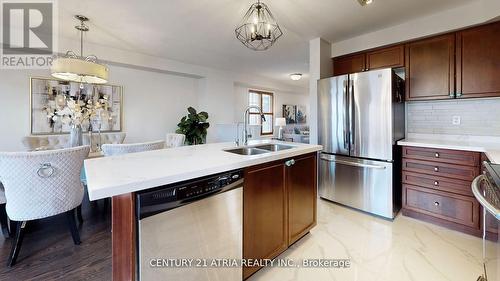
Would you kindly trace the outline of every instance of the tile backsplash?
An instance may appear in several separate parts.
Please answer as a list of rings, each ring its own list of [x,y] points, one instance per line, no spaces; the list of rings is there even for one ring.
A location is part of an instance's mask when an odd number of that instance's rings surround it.
[[[407,102],[407,133],[426,134],[442,134],[461,135],[484,136],[500,136],[500,98],[493,98],[489,99],[457,100],[418,102]],[[453,116],[460,116],[460,124],[456,125],[452,124]]]

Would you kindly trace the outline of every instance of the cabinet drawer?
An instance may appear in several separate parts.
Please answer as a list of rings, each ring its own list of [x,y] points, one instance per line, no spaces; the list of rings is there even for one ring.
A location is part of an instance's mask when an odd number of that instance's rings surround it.
[[[478,152],[463,151],[442,149],[426,148],[416,147],[412,147],[404,146],[403,149],[403,157],[413,159],[422,160],[426,160],[436,162],[447,163],[459,165],[476,166],[480,166],[480,153]]]
[[[479,220],[480,209],[480,205],[474,198],[450,193],[427,189],[405,184],[403,187],[403,204],[404,208],[417,212],[435,217],[440,219],[478,229],[480,228]]]
[[[464,180],[468,181],[472,181],[479,173],[479,167],[463,166],[444,163],[425,161],[419,160],[407,159],[403,158],[403,170],[412,172],[428,174],[432,175]]]
[[[403,183],[424,187],[447,192],[451,192],[472,197],[473,195],[471,191],[471,182],[469,181],[455,179],[437,176],[403,171]]]

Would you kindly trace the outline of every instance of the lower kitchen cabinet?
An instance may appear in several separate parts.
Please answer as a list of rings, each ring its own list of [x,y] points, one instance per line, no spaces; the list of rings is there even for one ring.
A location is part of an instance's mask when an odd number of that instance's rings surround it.
[[[305,157],[294,159],[295,163],[288,168],[286,172],[287,178],[288,202],[288,244],[291,245],[307,233],[310,229],[316,225],[317,196],[316,179],[317,172],[316,157],[315,155],[310,155]]]
[[[285,179],[285,171],[283,161],[249,168],[245,172],[245,182],[243,192],[243,257],[246,259],[273,259],[287,248],[287,203]],[[261,268],[256,267],[243,267],[243,277],[246,278]]]
[[[402,214],[408,216],[481,237],[483,230],[483,211],[479,203],[472,194],[471,189],[472,180],[481,173],[481,162],[487,160],[486,156],[477,152],[417,147],[403,147],[403,203]],[[486,217],[486,232],[489,239],[496,240],[498,226],[496,220],[487,212]]]
[[[243,191],[243,259],[273,259],[283,252],[292,244],[309,232],[316,224],[317,164],[317,155],[313,153],[273,162],[248,168],[245,171],[245,183]],[[243,267],[243,278],[245,279],[260,269],[259,267]]]

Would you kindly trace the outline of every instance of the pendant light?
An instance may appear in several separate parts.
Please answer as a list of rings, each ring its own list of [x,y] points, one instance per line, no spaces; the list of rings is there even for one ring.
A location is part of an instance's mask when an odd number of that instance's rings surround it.
[[[80,88],[83,88],[83,83],[98,84],[103,84],[108,82],[108,67],[99,63],[96,56],[92,55],[85,57],[83,55],[83,33],[89,31],[89,27],[84,23],[90,20],[86,17],[81,15],[76,15],[75,18],[80,21],[80,24],[74,27],[80,32],[80,56],[76,55],[73,51],[68,51],[65,56],[55,59],[52,64],[51,71],[52,76],[62,80],[76,82],[80,83]]]
[[[261,51],[269,49],[277,40],[277,39],[283,35],[282,31],[267,5],[263,3],[259,1],[251,5],[251,6],[244,16],[243,19],[235,31],[237,39],[243,43],[247,47],[256,51]]]

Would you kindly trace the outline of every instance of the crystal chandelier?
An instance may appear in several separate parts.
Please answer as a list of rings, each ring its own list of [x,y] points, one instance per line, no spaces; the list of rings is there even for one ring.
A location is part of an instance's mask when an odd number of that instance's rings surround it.
[[[247,47],[253,50],[258,51],[266,50],[272,46],[283,33],[277,22],[273,16],[267,5],[259,1],[253,4],[246,13],[242,21],[235,31],[237,39],[243,43]]]
[[[68,51],[64,57],[60,57],[54,60],[52,64],[51,71],[52,76],[59,79],[67,81],[71,81],[80,83],[80,88],[83,88],[83,83],[98,84],[103,84],[108,82],[108,68],[104,65],[99,63],[96,56],[92,55],[84,57],[83,54],[83,33],[89,31],[89,27],[84,23],[89,20],[87,17],[80,15],[76,15],[75,18],[80,21],[80,25],[74,26],[80,33],[80,56],[76,55],[73,51]]]

